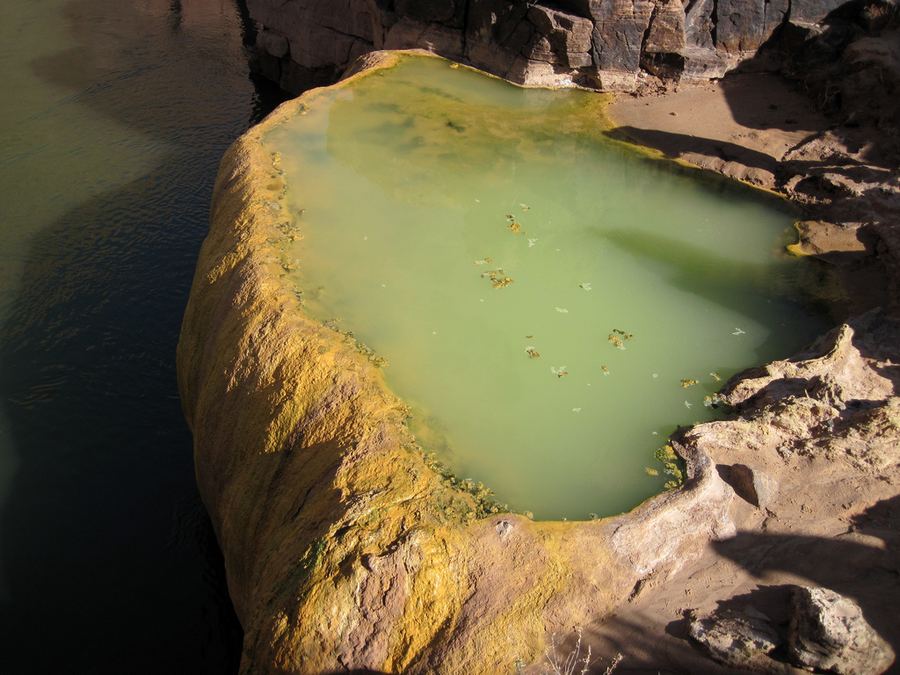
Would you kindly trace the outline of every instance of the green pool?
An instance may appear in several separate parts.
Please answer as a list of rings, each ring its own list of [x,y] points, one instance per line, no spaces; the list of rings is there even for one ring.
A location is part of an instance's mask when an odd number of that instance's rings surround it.
[[[708,398],[737,370],[792,353],[823,329],[823,320],[800,296],[811,264],[783,254],[793,214],[775,199],[690,172],[671,163],[650,160],[603,136],[602,97],[587,92],[527,90],[435,58],[405,56],[397,66],[360,78],[344,88],[323,92],[295,118],[271,132],[265,140],[285,171],[295,238],[284,243],[288,266],[309,314],[353,334],[383,360],[386,383],[411,406],[411,426],[423,448],[434,452],[460,477],[485,482],[509,507],[543,518],[585,518],[625,511],[660,490],[669,478],[653,455],[677,426],[714,418]]]

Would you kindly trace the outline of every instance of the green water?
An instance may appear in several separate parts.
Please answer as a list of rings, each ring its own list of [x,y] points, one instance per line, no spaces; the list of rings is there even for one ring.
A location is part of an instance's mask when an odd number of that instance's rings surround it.
[[[585,93],[525,90],[436,59],[408,58],[395,68],[363,78],[344,90],[323,93],[304,113],[269,134],[267,144],[281,155],[300,238],[286,249],[309,313],[333,321],[389,361],[384,371],[388,385],[412,405],[411,425],[423,447],[432,450],[460,476],[483,482],[514,509],[531,511],[539,518],[578,518],[624,511],[660,490],[667,478],[653,454],[677,426],[714,418],[703,400],[737,370],[794,352],[823,328],[822,320],[796,299],[809,265],[782,254],[792,215],[775,200],[692,175],[670,164],[650,161],[606,139],[600,131],[599,97]]]
[[[246,25],[235,0],[44,0],[0,4],[0,375],[0,674],[47,674],[237,673],[242,633],[228,597],[221,554],[196,487],[190,434],[177,395],[175,349],[200,246],[207,232],[210,199],[219,161],[230,143],[271,108],[250,78],[243,45]]]

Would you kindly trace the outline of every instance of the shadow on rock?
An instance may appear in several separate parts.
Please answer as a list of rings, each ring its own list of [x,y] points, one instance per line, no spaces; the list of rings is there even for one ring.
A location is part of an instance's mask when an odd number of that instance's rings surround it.
[[[900,496],[877,503],[863,514],[854,518],[848,531],[831,538],[799,534],[770,534],[763,532],[740,532],[732,539],[713,543],[714,550],[720,555],[733,561],[758,578],[763,579],[772,573],[787,574],[804,584],[826,587],[855,600],[862,608],[865,618],[896,651],[900,648],[900,626],[896,621],[896,603],[900,593],[900,530],[896,527],[900,519]],[[777,588],[747,599],[755,602],[761,598],[767,606],[785,602]],[[744,602],[744,598],[735,598],[735,602]]]

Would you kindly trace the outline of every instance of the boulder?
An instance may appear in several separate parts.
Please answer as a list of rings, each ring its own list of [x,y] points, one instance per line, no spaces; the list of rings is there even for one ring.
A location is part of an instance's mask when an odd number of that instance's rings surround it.
[[[751,607],[743,611],[732,609],[720,609],[705,617],[693,619],[689,626],[689,635],[713,660],[733,668],[769,672],[780,670],[782,664],[777,663],[769,656],[783,641],[767,616]]]
[[[777,494],[778,488],[777,481],[765,473],[743,464],[736,464],[729,466],[718,467],[725,481],[729,483],[737,495],[754,506],[764,509],[772,502]]]
[[[894,663],[895,655],[891,648],[866,621],[859,606],[853,601],[829,589],[821,587],[798,587],[793,594],[793,614],[791,620],[789,639],[789,650],[792,661],[801,667],[844,675],[876,675],[884,672]]]

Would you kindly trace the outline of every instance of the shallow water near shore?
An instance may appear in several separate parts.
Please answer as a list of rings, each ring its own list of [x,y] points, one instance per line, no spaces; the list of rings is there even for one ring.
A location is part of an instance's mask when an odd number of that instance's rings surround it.
[[[801,298],[813,272],[808,262],[784,255],[794,215],[778,200],[693,174],[670,163],[652,161],[603,137],[602,98],[588,93],[526,90],[434,58],[406,57],[396,66],[319,95],[298,116],[269,133],[265,143],[280,156],[297,237],[284,254],[309,314],[347,332],[383,359],[386,383],[412,407],[411,426],[424,450],[435,451],[457,476],[484,482],[510,507],[543,518],[579,519],[625,511],[658,491],[670,477],[653,455],[676,426],[712,419],[716,412],[705,405],[726,379],[743,368],[793,353],[826,326],[821,316]]]

